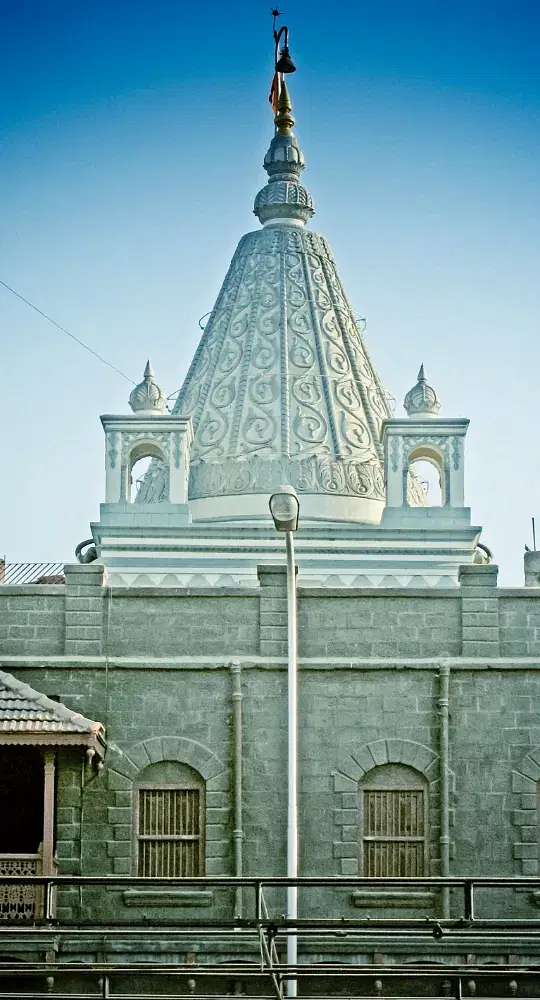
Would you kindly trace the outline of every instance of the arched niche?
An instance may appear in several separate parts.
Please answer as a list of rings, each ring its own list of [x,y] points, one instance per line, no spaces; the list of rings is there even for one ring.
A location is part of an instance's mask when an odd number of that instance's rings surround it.
[[[153,440],[138,440],[129,451],[126,469],[127,478],[126,491],[126,497],[129,502],[134,502],[137,494],[137,484],[144,476],[152,462],[157,462],[162,464],[166,470],[167,457],[160,443]]]
[[[446,502],[447,488],[445,460],[442,452],[432,441],[423,443],[417,443],[409,450],[407,458],[407,473],[414,473],[425,489],[429,507],[444,507]]]

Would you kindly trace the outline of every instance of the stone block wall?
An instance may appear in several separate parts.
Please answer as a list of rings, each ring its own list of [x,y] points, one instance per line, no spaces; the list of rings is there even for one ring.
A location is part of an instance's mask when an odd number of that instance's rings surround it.
[[[500,616],[500,650],[502,656],[513,657],[531,656],[540,658],[540,587],[531,592],[521,592],[519,596],[511,596],[509,591],[499,598]]]
[[[109,591],[107,615],[107,646],[110,656],[149,655],[153,656],[220,655],[233,655],[257,652],[259,641],[259,596],[245,596],[240,589],[211,593],[183,592],[175,589],[157,593],[156,589],[146,590],[118,591],[114,588]]]
[[[261,588],[260,595],[260,618],[259,649],[261,656],[287,656],[287,646],[288,623],[287,614],[287,583],[286,568],[282,566],[267,566],[258,568],[258,576]]]
[[[20,586],[0,585],[0,655],[51,655],[64,653],[64,593],[65,589],[63,585],[32,585]]]
[[[88,656],[101,655],[103,643],[103,620],[104,592],[103,587],[104,567],[96,564],[81,565],[68,563],[64,568],[66,582],[65,587],[65,654]]]
[[[461,617],[459,592],[439,596],[435,591],[428,591],[422,596],[411,596],[403,589],[387,591],[383,589],[367,591],[341,590],[330,593],[320,590],[312,591],[300,588],[299,605],[299,643],[301,656],[418,657],[459,655],[461,650]]]
[[[66,585],[30,585],[18,587],[0,585],[0,655],[136,656],[245,655],[285,657],[287,650],[286,570],[281,566],[259,568],[260,589],[220,588],[202,590],[106,588],[101,566],[65,566]],[[496,566],[462,566],[459,589],[412,591],[403,588],[359,589],[349,588],[313,589],[299,587],[299,653],[304,657],[428,658],[437,657],[540,656],[540,589],[498,590]]]
[[[460,567],[459,575],[462,603],[462,653],[466,656],[498,656],[500,651],[499,632],[499,608],[497,586],[498,567],[494,565],[465,565]]]

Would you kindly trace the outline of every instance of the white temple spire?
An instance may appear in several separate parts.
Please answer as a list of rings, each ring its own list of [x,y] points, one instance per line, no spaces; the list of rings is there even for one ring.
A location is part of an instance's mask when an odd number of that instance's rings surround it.
[[[314,213],[312,195],[299,183],[305,160],[292,128],[294,121],[288,87],[281,81],[275,119],[276,130],[263,163],[269,180],[256,197],[254,211],[263,228],[242,237],[173,411],[192,418],[194,438],[191,450],[189,494],[195,518],[267,517],[267,496],[285,480],[301,495],[306,517],[378,523],[385,503],[380,428],[389,411],[388,400],[369,358],[326,239],[304,227]],[[146,503],[160,495],[159,470],[153,469],[136,498]]]

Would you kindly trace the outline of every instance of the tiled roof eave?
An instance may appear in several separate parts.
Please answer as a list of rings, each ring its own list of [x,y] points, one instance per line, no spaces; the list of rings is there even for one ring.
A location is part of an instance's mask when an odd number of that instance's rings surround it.
[[[0,745],[5,746],[9,745],[60,746],[81,746],[94,750],[99,757],[103,758],[105,751],[105,745],[104,734],[102,730],[89,732],[53,732],[45,730],[39,731],[26,731],[22,730],[12,731],[0,731]]]
[[[35,737],[33,742],[47,734],[47,740],[50,744],[50,737],[61,737],[64,743],[68,735],[80,737],[73,742],[92,746],[104,731],[102,724],[91,720],[68,708],[60,702],[55,701],[4,671],[0,670],[0,737],[21,734]]]

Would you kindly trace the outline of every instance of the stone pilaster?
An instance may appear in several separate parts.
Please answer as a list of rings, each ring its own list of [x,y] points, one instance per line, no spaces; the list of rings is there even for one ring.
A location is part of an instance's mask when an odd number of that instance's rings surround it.
[[[500,656],[499,633],[499,605],[497,585],[498,565],[460,565],[459,572],[459,581],[462,599],[462,655],[475,657]]]
[[[540,551],[536,550],[532,551],[526,551],[524,555],[524,565],[525,587],[540,587]],[[1,563],[0,565],[0,574],[1,572]]]
[[[260,654],[270,656],[287,656],[287,581],[285,565],[259,566],[257,570],[261,588],[260,597]]]
[[[66,586],[65,609],[65,655],[98,655],[102,654],[103,638],[103,585],[104,567],[96,563],[89,564],[67,564],[64,568]]]

